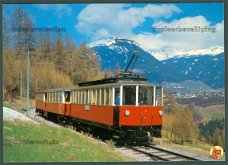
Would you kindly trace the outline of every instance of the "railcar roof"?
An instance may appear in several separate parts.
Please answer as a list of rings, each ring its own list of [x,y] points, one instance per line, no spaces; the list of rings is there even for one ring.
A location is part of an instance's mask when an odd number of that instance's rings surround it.
[[[102,85],[107,84],[120,82],[125,81],[132,81],[136,82],[138,81],[142,82],[147,80],[147,78],[136,76],[128,76],[124,77],[114,77],[106,78],[98,80],[86,82],[78,83],[79,87],[90,86],[98,85]]]
[[[76,86],[72,88],[72,90],[75,89],[79,89],[94,88],[106,87],[119,86],[123,85],[125,86],[129,85],[130,86],[134,86],[138,85],[143,86],[153,86],[162,87],[161,85],[149,83],[150,82],[140,81],[119,81],[115,83],[102,84],[87,86]]]
[[[60,92],[69,91],[72,89],[68,88],[55,88],[53,89],[49,89],[37,92],[36,91],[37,95],[39,93],[54,92]]]

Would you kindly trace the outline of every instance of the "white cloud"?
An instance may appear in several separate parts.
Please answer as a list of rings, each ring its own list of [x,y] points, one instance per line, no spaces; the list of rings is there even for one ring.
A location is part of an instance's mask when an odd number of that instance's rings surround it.
[[[224,21],[220,22],[213,26],[205,17],[201,16],[196,16],[194,17],[188,17],[182,18],[178,20],[174,20],[170,23],[164,22],[158,22],[152,25],[152,27],[162,28],[166,29],[171,28],[175,28],[177,31],[173,32],[172,31],[159,33],[145,33],[137,35],[134,39],[139,42],[142,48],[152,53],[157,59],[161,59],[168,58],[178,55],[185,54],[183,53],[191,50],[207,48],[216,45],[224,45]],[[200,27],[202,31],[198,32],[191,31],[189,32],[178,31],[178,28],[191,28]],[[210,27],[212,31],[209,32]],[[215,31],[213,33],[213,27]],[[207,32],[204,30],[209,30]]]
[[[158,21],[164,18],[170,18],[175,13],[180,13],[181,9],[172,4],[168,4],[158,5],[150,4],[143,7],[139,7],[123,4],[95,4],[86,6],[77,17],[78,23],[74,26],[79,32],[88,36],[93,40],[103,37],[111,36],[114,37],[127,38],[130,36],[139,43],[142,48],[149,52],[153,53],[157,59],[162,59],[180,55],[191,50],[204,49],[216,45],[224,45],[224,21],[214,24],[209,21],[203,16],[200,15],[192,17],[185,17],[178,19],[171,20],[170,22],[164,22]],[[137,35],[133,34],[133,30],[144,23],[148,17],[156,22],[151,27],[151,31],[143,32]],[[175,28],[177,32],[155,32],[154,27],[161,28]],[[201,32],[183,32],[183,28],[196,28],[196,26],[201,28]],[[215,28],[215,32],[205,32],[206,27],[213,31]],[[177,28],[182,29],[182,32]]]
[[[66,4],[39,4],[36,6],[42,10],[47,11],[51,10],[54,11],[54,12],[59,18],[63,18],[61,17],[64,16],[64,14],[70,15],[72,14],[72,10],[70,6]]]
[[[109,35],[110,36],[127,36],[132,35],[132,30],[136,27],[144,22],[146,18],[151,18],[155,19],[160,18],[166,18],[170,17],[174,13],[178,13],[182,11],[179,8],[172,4],[154,5],[150,4],[143,7],[133,7],[129,5],[123,4],[92,4],[84,8],[77,17],[78,23],[74,26],[79,32],[87,35],[94,39],[102,37]]]

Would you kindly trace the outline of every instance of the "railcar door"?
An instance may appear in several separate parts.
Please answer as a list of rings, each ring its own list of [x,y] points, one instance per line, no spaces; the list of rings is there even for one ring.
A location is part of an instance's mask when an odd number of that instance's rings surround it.
[[[65,102],[65,115],[68,116],[70,115],[70,93],[72,92],[68,91],[66,91],[64,92]]]
[[[114,107],[113,112],[114,113],[113,116],[113,123],[114,127],[119,127],[119,109],[121,97],[121,92],[120,87],[114,87],[113,90],[113,103]]]
[[[44,95],[44,99],[45,109],[47,105],[46,106],[47,100],[47,93],[45,93]]]

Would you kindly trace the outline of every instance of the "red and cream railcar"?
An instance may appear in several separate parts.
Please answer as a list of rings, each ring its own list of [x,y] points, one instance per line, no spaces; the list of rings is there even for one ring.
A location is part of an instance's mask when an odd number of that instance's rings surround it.
[[[163,101],[163,89],[161,86],[157,86],[141,82],[142,81],[119,81],[115,83],[100,84],[96,85],[80,86],[75,88],[71,90],[71,117],[82,121],[88,123],[93,123],[102,127],[110,128],[115,129],[138,129],[153,130],[159,133],[162,125]],[[115,100],[118,96],[120,99],[118,106]]]
[[[63,88],[60,88],[56,89],[52,89],[41,92],[36,93],[36,112],[41,114],[47,116],[48,114],[54,116],[55,114],[61,116],[70,116],[70,95],[71,91],[69,89]]]
[[[37,113],[61,120],[65,123],[71,124],[76,127],[83,124],[94,128],[94,126],[109,130],[113,132],[117,132],[120,137],[124,139],[126,138],[136,140],[141,135],[145,136],[145,132],[150,132],[154,136],[160,136],[162,124],[163,104],[163,87],[147,83],[138,79],[129,80],[127,79],[115,79],[103,79],[103,80],[81,83],[77,87],[70,89],[63,88],[59,89],[48,90],[44,92],[37,93],[36,108]]]

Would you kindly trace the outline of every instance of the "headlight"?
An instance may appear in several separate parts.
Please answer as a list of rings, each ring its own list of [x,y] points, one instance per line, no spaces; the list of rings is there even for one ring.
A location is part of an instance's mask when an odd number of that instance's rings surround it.
[[[163,111],[160,110],[159,113],[160,117],[161,116],[163,115]]]
[[[125,116],[129,116],[130,115],[130,111],[128,110],[125,111]]]

